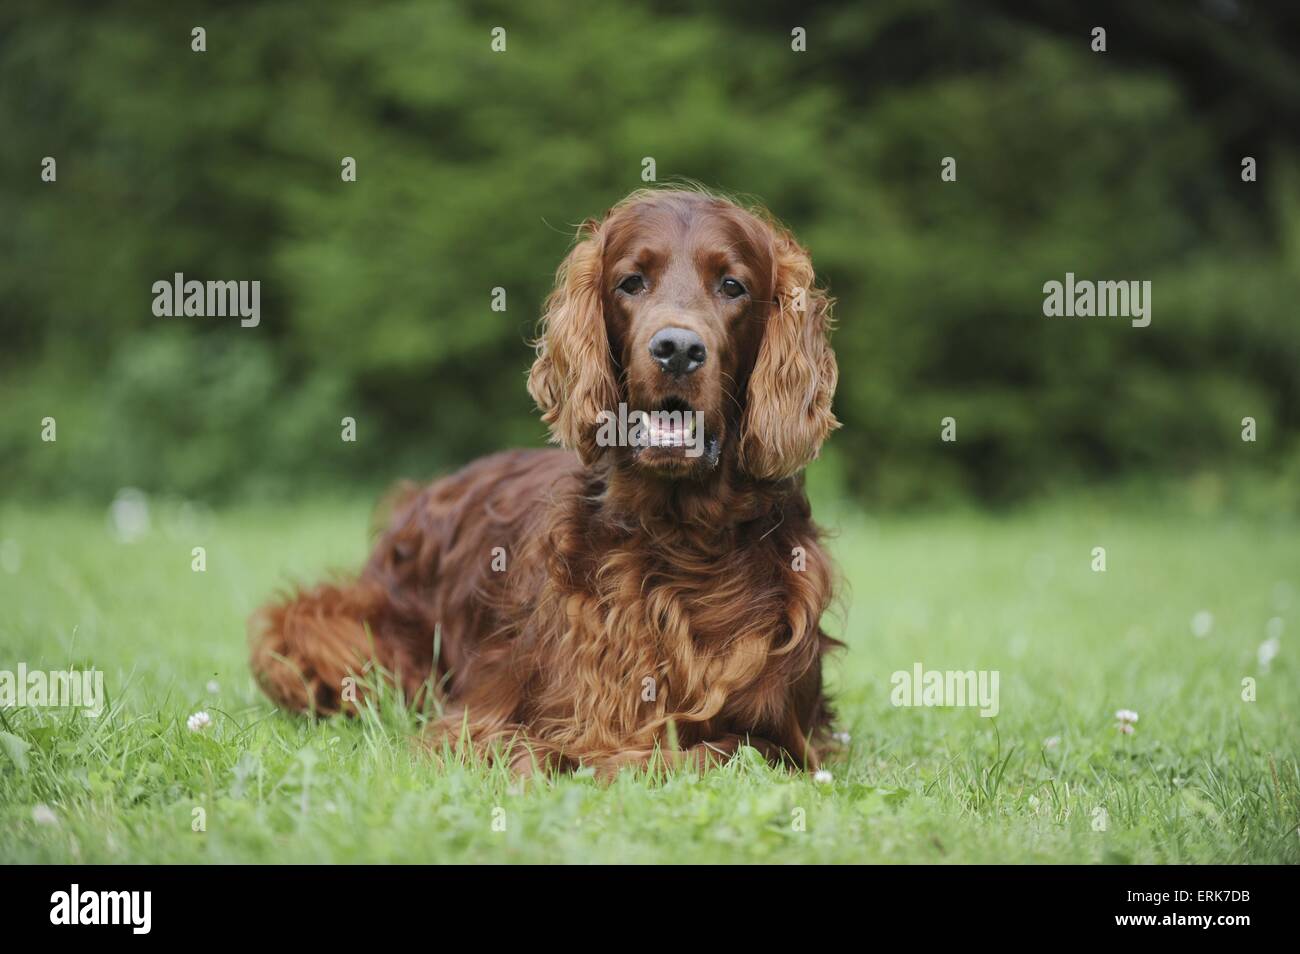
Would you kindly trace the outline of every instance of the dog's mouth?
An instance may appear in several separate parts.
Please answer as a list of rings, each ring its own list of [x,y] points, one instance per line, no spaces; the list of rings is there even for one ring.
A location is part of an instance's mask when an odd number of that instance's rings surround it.
[[[677,470],[701,465],[711,467],[717,464],[721,437],[707,427],[705,413],[696,409],[682,398],[670,397],[652,407],[631,412],[628,417],[634,424],[630,444],[633,458],[637,463],[654,468]]]
[[[703,429],[702,413],[698,415],[690,405],[680,399],[670,398],[657,408],[641,412],[641,419],[645,429],[646,446],[664,448],[686,447],[696,439],[698,429]]]

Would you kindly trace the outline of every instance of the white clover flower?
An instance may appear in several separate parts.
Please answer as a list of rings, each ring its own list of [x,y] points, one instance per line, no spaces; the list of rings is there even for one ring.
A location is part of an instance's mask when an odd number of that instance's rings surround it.
[[[108,516],[109,530],[119,543],[133,543],[143,538],[150,531],[150,518],[148,498],[140,489],[128,487],[121,489],[110,506]]]
[[[834,732],[832,737],[835,741],[845,745],[849,744],[851,740],[851,735],[847,732]]]
[[[1280,640],[1277,638],[1270,638],[1260,645],[1257,652],[1257,656],[1259,664],[1263,669],[1267,670],[1271,664],[1272,660],[1277,656],[1280,650]]]
[[[1138,713],[1132,710],[1122,709],[1115,712],[1115,718],[1122,723],[1134,723],[1138,721],[1139,717]]]
[[[219,683],[215,680],[209,680],[206,685],[206,691],[210,694],[215,695],[219,693],[220,689]]]
[[[47,805],[43,803],[39,803],[32,808],[32,819],[36,824],[46,826],[53,826],[58,824],[58,818],[54,811]]]
[[[833,780],[832,773],[823,769],[816,772],[814,776],[814,781],[820,784],[830,784]]]
[[[205,711],[199,711],[190,716],[187,720],[187,728],[192,732],[199,732],[207,728],[212,722],[210,715]]]
[[[1134,733],[1134,727],[1131,723],[1121,722],[1116,725],[1117,730],[1123,734],[1130,735]]]
[[[1059,747],[1061,741],[1060,736],[1055,735],[1045,739],[1043,745],[1045,748],[1052,749]]]
[[[1198,638],[1203,638],[1209,635],[1213,626],[1213,616],[1209,611],[1201,610],[1196,613],[1192,618],[1191,623],[1191,628],[1194,636]]]

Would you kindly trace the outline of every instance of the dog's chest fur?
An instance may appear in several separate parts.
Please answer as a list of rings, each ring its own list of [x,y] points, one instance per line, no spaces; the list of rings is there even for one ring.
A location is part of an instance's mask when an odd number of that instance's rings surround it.
[[[639,537],[614,544],[577,579],[550,578],[529,622],[537,665],[529,675],[535,728],[543,738],[585,750],[617,749],[632,744],[650,745],[674,733],[683,745],[711,734],[729,719],[729,704],[744,699],[743,720],[752,725],[766,707],[779,708],[778,699],[767,700],[762,686],[771,668],[771,655],[789,636],[787,595],[780,569],[774,565],[767,584],[755,587],[755,561],[773,563],[770,547],[713,552],[676,547],[671,554]]]

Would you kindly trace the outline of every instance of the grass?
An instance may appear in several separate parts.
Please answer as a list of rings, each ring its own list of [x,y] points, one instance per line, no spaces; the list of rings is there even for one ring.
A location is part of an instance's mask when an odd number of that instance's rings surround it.
[[[0,859],[9,862],[1300,862],[1300,766],[1297,761],[1297,673],[1292,632],[1300,625],[1300,540],[1295,523],[1073,503],[998,516],[965,513],[875,520],[846,514],[833,545],[849,586],[843,613],[827,625],[849,644],[829,668],[842,731],[852,740],[830,763],[831,783],[771,769],[747,753],[706,774],[623,775],[609,785],[580,774],[522,784],[499,769],[456,761],[441,765],[413,743],[414,717],[391,704],[356,719],[313,722],[276,713],[255,691],[245,665],[244,618],[276,585],[359,564],[365,552],[369,504],[319,503],[203,514],[155,505],[149,534],[129,545],[112,538],[104,513],[68,508],[0,511],[0,617],[0,669],[96,667],[104,671],[110,705],[97,720],[67,709],[0,709]],[[983,719],[973,709],[893,707],[890,674],[920,661],[926,668],[1000,671],[1000,712]],[[1267,669],[1256,659],[1259,646],[1282,627],[1281,652]],[[1124,707],[1140,714],[1134,735],[1117,732],[1113,713]],[[1209,634],[1194,637],[1190,621],[1199,610],[1213,614]],[[207,731],[187,731],[186,718],[199,709],[213,716]],[[207,572],[191,571],[191,547],[206,546]],[[1107,572],[1091,570],[1095,546],[1106,547]],[[1255,702],[1242,701],[1244,677],[1257,679]]]

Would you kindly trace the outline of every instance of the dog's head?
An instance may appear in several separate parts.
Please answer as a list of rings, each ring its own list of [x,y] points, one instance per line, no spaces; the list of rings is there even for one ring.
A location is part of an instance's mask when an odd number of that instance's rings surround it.
[[[838,371],[829,343],[830,299],[818,288],[808,254],[780,224],[723,199],[686,190],[637,192],[613,208],[602,221],[589,221],[581,227],[577,244],[559,269],[556,287],[548,301],[528,386],[557,442],[577,450],[589,464],[605,453],[626,454],[636,467],[673,477],[698,476],[730,453],[751,478],[777,481],[795,474],[814,458],[827,434],[838,425],[830,409]],[[610,423],[628,423],[626,432]]]

